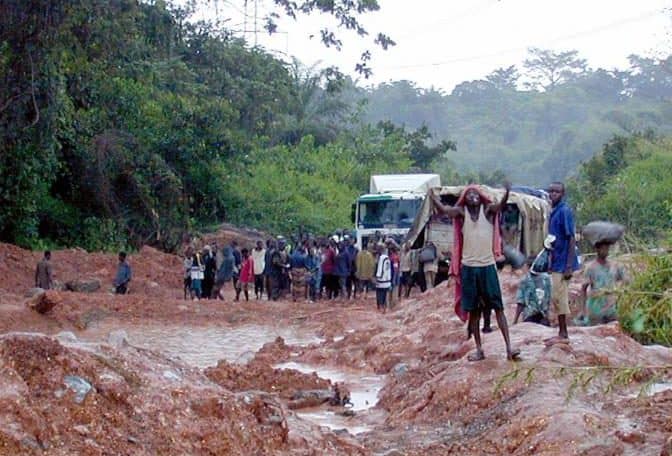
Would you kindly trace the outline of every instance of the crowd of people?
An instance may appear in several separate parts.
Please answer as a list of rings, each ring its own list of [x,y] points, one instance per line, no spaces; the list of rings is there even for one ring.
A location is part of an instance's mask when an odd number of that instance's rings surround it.
[[[351,235],[301,239],[292,245],[282,236],[258,242],[253,246],[240,248],[236,239],[221,248],[215,243],[197,249],[192,242],[184,251],[184,299],[225,299],[225,289],[232,287],[234,300],[249,299],[253,289],[255,298],[273,301],[289,297],[294,301],[305,300],[312,302],[319,300],[344,301],[375,293],[377,310],[384,313],[400,299],[408,298],[414,286],[424,291],[435,286],[439,254],[432,242],[419,249],[412,249],[408,242],[399,245],[393,238],[376,238],[360,250]],[[515,360],[521,353],[511,345],[496,265],[503,248],[499,223],[501,213],[508,201],[510,184],[505,184],[506,192],[500,201],[493,201],[476,185],[466,186],[454,206],[445,205],[436,194],[430,193],[437,211],[453,219],[454,245],[450,260],[450,274],[455,284],[456,312],[468,325],[468,330],[476,342],[476,351],[468,358],[475,361],[484,358],[479,329],[481,318],[485,320],[484,333],[490,330],[490,313],[494,310],[497,323],[505,341],[507,357]],[[517,306],[514,324],[521,320],[551,326],[551,309],[557,317],[558,335],[546,340],[547,344],[568,343],[569,282],[580,267],[577,253],[573,213],[565,200],[565,189],[563,183],[553,182],[547,190],[552,208],[548,229],[547,258],[541,265],[537,260],[528,262],[516,295]],[[627,280],[624,268],[608,258],[614,240],[594,242],[596,259],[584,268],[581,305],[574,325],[590,325],[616,320],[616,299],[612,291]],[[133,272],[124,252],[120,252],[113,287],[116,294],[128,294]],[[35,269],[35,287],[50,289],[54,284],[51,252],[47,251]]]
[[[184,255],[184,299],[225,299],[224,290],[231,286],[237,302],[243,296],[248,301],[253,288],[255,299],[267,299],[273,301],[289,297],[294,301],[305,300],[313,302],[319,300],[330,300],[339,301],[357,299],[358,295],[366,298],[375,291],[378,309],[383,313],[400,298],[409,296],[412,288],[417,287],[423,290],[434,283],[435,269],[428,265],[424,272],[419,266],[417,252],[411,250],[407,243],[401,247],[392,239],[380,239],[370,242],[361,250],[356,247],[354,238],[346,234],[342,237],[336,236],[302,240],[292,245],[282,236],[264,241],[259,240],[253,248],[240,248],[236,240],[220,248],[216,243],[198,249],[192,246],[186,247]]]

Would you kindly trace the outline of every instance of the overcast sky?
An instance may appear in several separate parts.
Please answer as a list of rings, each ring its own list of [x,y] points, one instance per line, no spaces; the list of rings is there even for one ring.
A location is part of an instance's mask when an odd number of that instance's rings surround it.
[[[326,16],[299,17],[297,21],[282,19],[279,23],[279,33],[269,37],[262,27],[263,18],[273,4],[271,0],[257,0],[258,32],[257,43],[282,56],[295,56],[306,65],[337,66],[354,77],[354,67],[364,49],[372,49],[374,75],[368,80],[359,80],[364,85],[403,79],[414,81],[420,87],[434,87],[449,91],[462,81],[482,78],[496,68],[520,63],[525,59],[526,49],[532,46],[560,50],[576,49],[595,68],[626,68],[628,54],[659,55],[672,53],[672,39],[670,33],[672,0],[414,0],[379,0],[381,11],[365,14],[361,19],[371,36],[363,38],[344,32],[339,33],[344,44],[341,52],[324,48],[319,39],[319,30],[326,25],[333,25]],[[249,31],[244,35],[250,43],[254,42],[254,0],[247,0],[247,21],[244,16],[245,0],[217,0],[217,14],[220,19],[230,19],[228,23],[242,36],[244,27]],[[398,44],[386,51],[378,50],[371,42],[377,32],[387,33]],[[215,8],[211,2],[207,15],[215,17]]]

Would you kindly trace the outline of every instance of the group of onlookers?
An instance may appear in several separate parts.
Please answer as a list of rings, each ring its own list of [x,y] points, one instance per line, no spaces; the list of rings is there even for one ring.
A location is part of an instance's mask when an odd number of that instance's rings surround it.
[[[313,301],[322,299],[333,300],[355,299],[360,294],[367,298],[369,291],[377,290],[379,309],[384,310],[402,296],[408,297],[412,288],[416,286],[424,290],[434,284],[437,261],[420,264],[417,252],[406,245],[402,250],[393,239],[383,239],[370,243],[361,250],[356,247],[354,238],[344,234],[341,240],[336,236],[327,238],[305,239],[292,247],[282,236],[264,241],[259,240],[252,249],[240,249],[236,240],[220,249],[216,243],[197,249],[191,246],[185,249],[184,260],[184,297],[195,299],[224,299],[224,291],[227,283],[231,283],[235,293],[235,300],[239,300],[241,293],[249,300],[249,291],[253,286],[255,299],[261,299],[265,294],[270,301],[289,296],[295,301],[302,299]]]
[[[359,293],[366,298],[369,292],[375,290],[377,308],[384,313],[397,300],[410,295],[411,289],[417,286],[423,291],[434,286],[437,280],[439,251],[430,241],[419,249],[413,249],[407,242],[400,245],[393,239],[374,239],[361,250],[356,247],[354,238],[344,235],[327,238],[305,239],[292,246],[281,236],[263,241],[259,240],[253,248],[240,248],[236,239],[220,249],[216,242],[199,249],[189,245],[184,251],[184,297],[195,299],[223,299],[227,284],[231,283],[237,302],[242,293],[247,301],[252,287],[256,299],[276,300],[289,296],[295,301],[302,299],[313,301],[356,299]],[[455,206],[446,206],[434,195],[435,203],[439,210],[464,223],[460,270],[451,265],[451,273],[456,281],[457,311],[466,311],[470,320],[470,331],[475,334],[479,325],[474,315],[484,315],[485,331],[490,331],[490,312],[494,310],[507,343],[508,357],[518,356],[509,346],[499,283],[494,269],[496,254],[487,240],[497,238],[496,219],[489,214],[501,211],[508,198],[509,188],[501,202],[493,203],[475,186],[468,186]],[[552,242],[547,246],[549,263],[542,266],[530,261],[526,273],[519,284],[516,297],[517,309],[514,324],[522,317],[524,321],[550,325],[550,307],[554,307],[558,319],[559,335],[550,342],[567,341],[567,317],[570,313],[568,298],[568,285],[573,273],[579,269],[572,212],[564,200],[564,185],[556,182],[549,189],[552,211],[549,226]],[[594,324],[611,321],[616,318],[615,294],[608,292],[627,279],[623,267],[609,260],[609,250],[613,242],[595,242],[596,259],[584,269],[580,315],[573,322],[578,325]],[[125,252],[120,252],[113,288],[117,294],[127,294],[132,272]],[[48,289],[53,287],[51,252],[47,251],[35,270],[35,286]],[[479,344],[476,358],[483,356]]]

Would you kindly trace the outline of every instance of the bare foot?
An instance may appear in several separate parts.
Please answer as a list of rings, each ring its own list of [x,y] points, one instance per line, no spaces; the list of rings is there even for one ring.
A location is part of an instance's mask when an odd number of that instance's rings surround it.
[[[483,351],[481,350],[477,350],[477,351],[469,355],[467,359],[472,362],[483,360],[485,359],[485,356]]]

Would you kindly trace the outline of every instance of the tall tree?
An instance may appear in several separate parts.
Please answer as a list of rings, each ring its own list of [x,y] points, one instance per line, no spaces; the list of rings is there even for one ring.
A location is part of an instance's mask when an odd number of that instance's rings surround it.
[[[520,77],[517,67],[514,64],[506,68],[501,67],[493,71],[493,72],[486,76],[486,80],[492,84],[497,89],[501,91],[508,90],[516,90],[518,81]]]
[[[530,57],[524,61],[523,65],[528,72],[527,75],[531,81],[529,84],[532,88],[537,89],[542,88],[547,91],[552,89],[561,84],[573,80],[578,76],[586,72],[587,68],[587,64],[586,60],[578,57],[578,51],[574,50],[557,52],[550,50],[533,47],[528,50]]]

